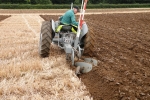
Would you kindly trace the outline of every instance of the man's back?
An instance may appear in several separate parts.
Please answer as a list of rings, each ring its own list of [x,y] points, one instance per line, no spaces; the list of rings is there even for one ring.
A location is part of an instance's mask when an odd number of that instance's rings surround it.
[[[66,24],[78,26],[78,22],[76,22],[76,20],[75,15],[73,10],[69,10],[66,12],[65,13],[62,17],[61,19],[61,23]]]

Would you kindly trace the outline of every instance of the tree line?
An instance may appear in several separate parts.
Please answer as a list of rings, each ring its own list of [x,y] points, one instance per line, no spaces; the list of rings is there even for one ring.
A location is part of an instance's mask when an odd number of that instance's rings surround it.
[[[81,4],[82,0],[0,0],[0,4],[71,4],[69,3]],[[99,4],[101,3],[104,4],[102,3],[107,4],[127,4],[142,3],[150,3],[150,0],[88,0],[88,3],[95,4]]]

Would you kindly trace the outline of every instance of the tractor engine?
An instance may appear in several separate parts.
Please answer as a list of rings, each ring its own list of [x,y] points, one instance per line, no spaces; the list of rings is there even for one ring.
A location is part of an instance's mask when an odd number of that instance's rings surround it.
[[[68,32],[70,33],[63,33],[62,40],[63,38],[63,44],[68,44],[73,45],[75,37],[75,34],[73,33]]]
[[[67,55],[68,54],[72,52],[72,47],[74,43],[75,35],[74,33],[70,32],[66,33],[62,33],[62,37],[61,38],[62,42],[59,43],[63,46],[61,47],[64,48],[64,49]]]

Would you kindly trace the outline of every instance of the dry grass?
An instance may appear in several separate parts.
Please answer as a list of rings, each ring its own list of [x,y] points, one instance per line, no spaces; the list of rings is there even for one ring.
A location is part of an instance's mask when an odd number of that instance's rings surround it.
[[[40,27],[39,21],[38,21],[31,16],[23,16],[24,18],[20,15],[17,16],[13,16],[2,22],[0,22],[0,30],[1,34],[0,39],[0,99],[5,100],[10,100],[8,99],[15,100],[84,100],[82,99],[87,100],[92,99],[89,93],[84,85],[81,81],[70,68],[70,64],[67,63],[65,59],[64,60],[65,56],[58,47],[54,49],[52,53],[56,53],[56,56],[52,56],[48,58],[43,58],[45,59],[40,58],[38,54],[38,46]],[[42,21],[43,20],[36,16],[38,20]],[[37,34],[34,33],[37,32]]]

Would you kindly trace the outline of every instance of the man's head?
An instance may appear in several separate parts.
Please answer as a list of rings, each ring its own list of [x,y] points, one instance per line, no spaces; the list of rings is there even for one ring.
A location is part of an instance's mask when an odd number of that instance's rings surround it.
[[[74,13],[77,14],[75,13],[80,12],[80,10],[78,6],[73,6]]]

